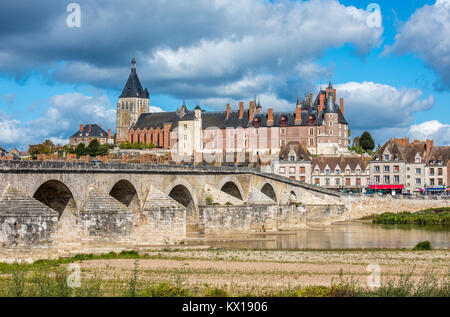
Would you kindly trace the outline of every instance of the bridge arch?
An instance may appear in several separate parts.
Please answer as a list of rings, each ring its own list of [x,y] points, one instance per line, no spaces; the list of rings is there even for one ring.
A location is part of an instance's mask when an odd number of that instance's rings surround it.
[[[127,207],[131,208],[135,213],[140,213],[140,205],[141,207],[139,196],[135,186],[129,181],[125,179],[123,179],[116,182],[109,191],[109,195],[117,200]]]
[[[183,184],[177,184],[171,189],[168,195],[170,197],[182,205],[186,208],[186,222],[187,230],[192,231],[196,231],[198,225],[199,215],[197,207],[194,196],[193,197],[192,191],[188,187]]]
[[[33,195],[33,198],[39,201],[57,212],[58,212],[60,218],[65,213],[68,211],[74,215],[78,215],[78,210],[74,196],[68,186],[62,182],[58,180],[48,180],[41,184],[36,190]]]
[[[245,193],[240,183],[236,178],[237,177],[225,177],[219,184],[218,188],[222,191],[232,196],[241,200],[245,200]]]
[[[274,187],[269,183],[265,183],[261,188],[261,192],[273,200],[273,201],[278,202],[278,200]]]

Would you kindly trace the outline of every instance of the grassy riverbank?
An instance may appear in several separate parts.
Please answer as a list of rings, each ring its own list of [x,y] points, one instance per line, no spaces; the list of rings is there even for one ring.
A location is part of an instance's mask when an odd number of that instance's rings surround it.
[[[448,273],[448,251],[432,251],[422,252],[400,251],[269,251],[229,250],[162,250],[139,253],[133,252],[114,253],[95,255],[83,255],[55,260],[42,260],[29,264],[0,264],[0,296],[89,297],[95,296],[126,297],[222,296],[319,297],[377,296],[450,296],[450,285]],[[380,264],[382,277],[381,287],[370,289],[366,285],[369,274],[366,267],[368,263]],[[67,286],[67,279],[71,273],[66,271],[69,263],[78,263],[81,267],[81,288],[71,288]]]
[[[371,216],[363,218],[363,220],[371,220],[375,224],[397,224],[420,225],[443,225],[445,226],[450,224],[450,207],[446,207],[442,208],[437,208],[429,209],[413,213],[408,212],[396,213],[384,213],[380,215],[375,216]]]

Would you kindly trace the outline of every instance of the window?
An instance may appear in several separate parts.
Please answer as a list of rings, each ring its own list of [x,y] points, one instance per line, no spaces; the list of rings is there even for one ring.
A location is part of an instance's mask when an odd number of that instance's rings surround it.
[[[254,122],[254,126],[255,128],[259,128],[260,126],[260,122],[258,118],[255,118]]]
[[[290,174],[295,174],[296,172],[296,168],[294,167],[290,167],[289,172],[290,170]]]
[[[335,179],[336,186],[340,186],[340,179],[336,178],[338,179]]]
[[[434,186],[435,184],[435,180],[434,179],[430,179],[430,186]]]
[[[309,142],[310,146],[314,146],[314,139],[310,139]]]
[[[438,165],[442,165],[442,160],[438,160],[437,163]]]
[[[394,183],[397,183],[398,185],[399,181],[399,176],[394,176]]]
[[[310,115],[308,119],[308,124],[310,125],[314,125],[315,124],[315,120],[313,115]]]
[[[442,186],[443,184],[443,180],[444,179],[440,178],[438,180],[438,185]]]
[[[389,161],[389,155],[384,155],[384,159],[385,161]]]
[[[429,163],[430,165],[434,165],[434,160],[430,160]]]
[[[399,166],[397,165],[398,166],[394,166],[394,171],[395,173],[399,173]]]
[[[281,129],[281,134],[285,134],[286,133],[286,129],[284,128]]]
[[[415,182],[416,184],[417,185],[421,185],[421,179],[420,178],[416,178]]]
[[[332,135],[333,135],[333,130],[329,130],[329,134]]]
[[[337,168],[335,172],[336,174],[340,174],[340,172],[341,172],[339,168]]]
[[[285,116],[282,116],[280,121],[280,125],[283,126],[287,126],[287,120]]]
[[[380,176],[375,176],[375,183],[378,183],[379,185],[380,181]]]
[[[292,156],[289,157],[289,159],[291,162],[295,162],[295,159],[296,157],[292,155]]]
[[[357,178],[356,180],[356,184],[357,186],[361,186],[361,178]]]
[[[285,167],[281,167],[280,166],[279,171],[280,174],[284,174],[285,172]]]
[[[329,186],[330,184],[330,179],[328,178],[326,178],[326,185]]]
[[[300,172],[301,174],[305,174],[306,172],[305,167],[300,167]]]
[[[346,178],[345,182],[346,180],[346,186],[350,186],[351,184],[351,179],[350,178]]]
[[[379,173],[380,171],[380,166],[375,166],[374,169],[375,173]]]
[[[385,184],[389,184],[390,182],[390,177],[388,176],[384,176],[384,182]]]
[[[325,172],[327,175],[330,174],[330,170],[328,169],[326,169]]]
[[[312,136],[314,135],[314,129],[310,128],[309,131],[309,135]]]
[[[300,176],[300,181],[304,183],[306,180],[305,176]]]
[[[315,184],[318,185],[320,184],[320,179],[319,178],[315,178]]]
[[[442,176],[443,174],[443,170],[444,169],[440,168],[438,170],[438,176]]]
[[[416,168],[415,171],[416,174],[421,174],[421,168]]]
[[[286,142],[283,138],[283,140],[280,140],[281,147],[282,145],[283,147],[286,143]]]
[[[390,166],[384,166],[384,172],[390,172]]]
[[[434,176],[435,175],[434,168],[430,168],[429,172],[430,170],[430,176]]]
[[[184,129],[186,132],[187,128],[187,124],[184,124]]]

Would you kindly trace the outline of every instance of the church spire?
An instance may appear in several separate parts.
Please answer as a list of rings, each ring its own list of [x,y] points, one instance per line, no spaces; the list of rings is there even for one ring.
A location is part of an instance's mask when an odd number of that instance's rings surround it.
[[[136,62],[134,57],[133,56],[131,63],[131,69],[132,71],[136,71]]]

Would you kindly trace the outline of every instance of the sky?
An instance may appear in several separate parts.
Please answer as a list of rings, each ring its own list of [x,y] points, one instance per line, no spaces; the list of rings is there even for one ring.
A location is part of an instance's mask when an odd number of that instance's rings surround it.
[[[255,95],[265,109],[270,107],[277,111],[294,111],[297,97],[316,93],[328,83],[330,74],[338,96],[345,99],[345,113],[353,137],[369,130],[378,145],[393,137],[433,138],[438,145],[450,145],[450,0],[404,0],[400,1],[330,0],[291,1],[285,0],[128,0],[78,0],[74,10],[71,1],[55,0],[28,1],[17,0],[2,4],[0,18],[0,147],[25,149],[48,138],[65,145],[81,124],[96,123],[115,131],[116,103],[130,72],[130,60],[135,57],[141,83],[150,90],[151,111],[175,111],[185,100],[189,109],[198,105],[208,110],[224,110],[229,102],[236,109],[240,100],[249,102]]]

